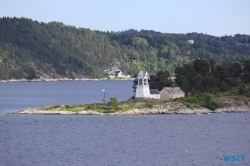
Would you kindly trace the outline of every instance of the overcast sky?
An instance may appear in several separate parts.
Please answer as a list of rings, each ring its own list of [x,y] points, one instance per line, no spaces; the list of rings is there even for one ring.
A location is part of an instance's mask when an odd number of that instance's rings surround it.
[[[102,31],[121,31],[131,29],[142,30],[140,29],[159,31],[165,33],[186,33],[193,32],[204,33],[216,36],[233,35],[238,33],[243,34],[250,34],[250,0],[0,0],[0,17],[21,17],[30,18],[37,21],[46,23],[52,21],[62,22],[68,25]]]

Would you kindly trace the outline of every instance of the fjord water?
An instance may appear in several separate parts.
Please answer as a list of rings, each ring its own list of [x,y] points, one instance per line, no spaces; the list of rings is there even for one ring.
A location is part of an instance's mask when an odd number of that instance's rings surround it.
[[[84,104],[97,102],[101,103],[105,93],[101,91],[105,88],[106,100],[109,100],[111,96],[116,96],[119,101],[124,101],[128,99],[133,96],[133,91],[132,87],[133,85],[133,81],[60,81],[56,82],[16,82],[0,83],[0,115],[3,114],[20,111],[21,109],[38,107],[56,104]]]
[[[250,113],[222,113],[206,115],[147,115],[125,116],[68,115],[25,115],[9,114],[10,112],[29,107],[60,103],[81,103],[98,102],[103,98],[101,90],[105,87],[107,91],[107,99],[111,96],[118,96],[118,100],[127,100],[131,95],[132,81],[92,81],[88,82],[70,82],[10,83],[0,84],[6,87],[1,89],[1,110],[4,110],[0,117],[0,166],[31,166],[35,165],[39,166],[84,165],[195,165],[249,165],[250,161],[250,134],[249,130],[250,122]],[[231,156],[236,156],[245,155],[244,161],[225,162],[223,158],[224,155]],[[6,105],[2,100],[7,101]]]

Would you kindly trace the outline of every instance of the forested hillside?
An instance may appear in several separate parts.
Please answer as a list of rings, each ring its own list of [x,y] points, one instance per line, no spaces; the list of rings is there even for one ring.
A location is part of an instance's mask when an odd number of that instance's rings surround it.
[[[178,84],[186,93],[191,92],[194,94],[198,92],[207,92],[213,94],[219,92],[225,92],[233,89],[237,87],[240,95],[247,94],[248,97],[250,97],[248,84],[250,83],[250,60],[245,61],[241,66],[239,63],[231,63],[226,65],[222,65],[214,66],[214,62],[212,60],[208,61],[200,59],[196,59],[190,64],[186,64],[182,67],[177,67],[175,73],[176,71],[176,80]]]
[[[133,74],[137,74],[139,70],[145,69],[150,73],[155,73],[161,70],[167,70],[173,73],[176,67],[182,66],[182,64],[191,62],[194,58],[213,59],[215,65],[221,65],[238,62],[242,63],[246,60],[250,59],[250,35],[241,35],[217,37],[209,35],[196,33],[180,34],[172,34],[143,30],[139,31],[131,30],[120,32],[108,32],[94,31],[84,28],[77,28],[73,26],[69,26],[59,22],[42,23],[25,18],[12,18],[4,17],[0,19],[0,80],[14,79],[55,78],[64,77],[73,78],[78,77],[97,78],[104,77],[103,69],[109,69],[114,66],[119,67],[124,73]],[[191,43],[186,41],[191,39]]]

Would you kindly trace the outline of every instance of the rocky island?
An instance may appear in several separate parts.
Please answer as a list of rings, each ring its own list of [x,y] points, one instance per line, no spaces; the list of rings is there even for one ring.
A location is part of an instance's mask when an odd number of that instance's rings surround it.
[[[221,107],[213,110],[204,107],[200,107],[194,108],[193,107],[184,103],[177,101],[162,101],[151,99],[143,99],[129,100],[125,102],[119,102],[112,105],[112,103],[97,103],[82,105],[74,105],[76,104],[68,105],[57,105],[38,108],[34,108],[22,110],[16,114],[29,114],[52,115],[139,115],[162,114],[204,114],[219,113],[246,112],[250,112],[250,102],[248,98],[236,97],[232,97],[226,96],[228,97],[219,97],[215,99],[220,103]]]

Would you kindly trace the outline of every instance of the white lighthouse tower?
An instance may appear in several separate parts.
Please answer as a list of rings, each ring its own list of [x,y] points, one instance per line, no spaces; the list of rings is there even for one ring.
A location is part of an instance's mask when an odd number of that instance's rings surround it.
[[[138,74],[137,78],[138,80],[138,85],[137,83],[135,98],[150,98],[150,92],[148,83],[149,77],[148,73],[146,72],[148,71],[140,71]]]

